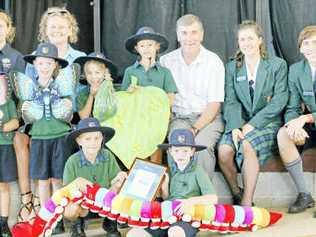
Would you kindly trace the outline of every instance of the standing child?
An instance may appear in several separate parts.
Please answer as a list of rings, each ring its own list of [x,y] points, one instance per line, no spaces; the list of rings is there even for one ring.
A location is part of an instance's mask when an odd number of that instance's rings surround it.
[[[79,115],[81,119],[87,118],[92,116],[93,108],[95,97],[101,85],[104,80],[112,80],[112,76],[115,72],[117,70],[115,65],[101,53],[93,52],[87,56],[83,56],[76,59],[73,63],[78,63],[83,69],[88,86],[81,87],[81,88],[77,97],[77,104]]]
[[[172,158],[170,170],[170,184],[167,174],[162,186],[162,196],[164,199],[173,200],[177,199],[181,201],[176,210],[179,215],[183,214],[185,209],[196,204],[217,204],[217,196],[210,179],[202,167],[199,166],[196,161],[195,152],[205,149],[205,146],[195,145],[194,136],[190,130],[182,129],[175,129],[170,136],[170,144],[162,144],[157,147],[168,150]],[[196,228],[192,227],[190,223],[181,221],[171,225],[168,231],[164,230],[139,229],[135,228],[128,232],[127,237],[134,237],[143,236],[145,237],[154,236],[191,237],[195,236],[198,231]]]
[[[23,56],[26,62],[33,64],[38,76],[37,80],[29,79],[34,81],[32,99],[22,101],[22,116],[25,122],[33,124],[29,133],[32,137],[30,151],[30,174],[31,178],[38,181],[39,197],[42,206],[51,194],[51,184],[53,192],[61,187],[61,182],[64,166],[71,150],[66,145],[65,137],[70,129],[69,122],[72,116],[72,103],[70,98],[62,94],[62,87],[55,79],[58,74],[60,68],[64,68],[68,65],[67,61],[58,57],[57,47],[50,43],[42,43],[38,45],[35,54]]]
[[[15,104],[12,99],[8,98],[7,94],[6,77],[3,75],[1,75],[0,82],[0,198],[1,202],[0,207],[0,236],[5,237],[10,237],[11,233],[8,225],[8,221],[10,202],[10,189],[9,182],[17,181],[17,175],[16,160],[15,153],[13,147],[13,140],[14,132],[19,126],[19,122],[17,116]]]
[[[114,191],[118,191],[118,189],[122,184],[126,176],[126,172],[121,172],[113,154],[102,146],[113,137],[115,132],[112,128],[106,127],[101,127],[97,119],[93,118],[86,118],[81,120],[75,130],[69,134],[68,139],[72,142],[76,141],[80,149],[79,151],[71,156],[66,163],[63,177],[64,185],[68,184],[75,180],[76,178],[81,177],[93,183],[97,183],[103,187],[109,189],[110,187]],[[82,208],[79,204],[71,203],[66,209],[64,214],[65,218],[72,220],[71,233],[71,237],[82,237],[86,236],[84,230],[84,217],[88,214],[87,210]],[[103,229],[107,232],[106,236],[117,237],[121,236],[117,229],[116,222],[105,218],[103,222]]]
[[[131,66],[126,69],[125,72],[121,88],[123,90],[127,90],[132,92],[135,88],[135,86],[132,82],[132,78],[137,78],[137,86],[154,86],[160,88],[165,91],[168,95],[170,103],[170,106],[172,106],[177,88],[171,73],[168,69],[160,65],[160,64],[157,60],[157,55],[167,50],[168,46],[168,42],[165,36],[155,32],[152,28],[146,26],[140,28],[135,35],[132,36],[127,39],[125,45],[128,51],[139,56],[139,59]],[[150,160],[157,163],[161,163],[161,155],[158,149],[151,157]]]

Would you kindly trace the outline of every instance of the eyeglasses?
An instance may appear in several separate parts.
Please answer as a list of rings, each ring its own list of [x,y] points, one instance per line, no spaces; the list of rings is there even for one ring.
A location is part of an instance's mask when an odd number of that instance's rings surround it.
[[[53,9],[47,12],[47,14],[48,16],[56,14],[62,14],[60,15],[70,14],[70,12],[68,10],[64,9]]]

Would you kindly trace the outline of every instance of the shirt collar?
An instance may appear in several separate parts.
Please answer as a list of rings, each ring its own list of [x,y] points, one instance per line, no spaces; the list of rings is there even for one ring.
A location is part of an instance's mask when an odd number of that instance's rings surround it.
[[[3,54],[7,54],[6,55],[10,53],[10,50],[11,48],[9,44],[5,44],[4,47],[0,50]]]
[[[202,63],[204,60],[204,58],[206,50],[202,44],[200,47],[200,51],[197,57],[196,58],[190,65]],[[184,64],[186,64],[183,57],[182,52],[180,47],[178,50],[178,56],[177,58]]]
[[[182,173],[186,173],[191,171],[191,170],[195,168],[197,159],[196,155],[194,155],[193,158],[192,157],[190,161],[183,171],[180,171],[177,166],[177,165],[174,161],[172,158],[171,167],[171,172],[173,175],[178,172]]]
[[[154,68],[159,71],[160,71],[161,67],[160,63],[156,61],[155,63],[150,69]],[[134,63],[133,67],[134,65],[134,68],[142,67],[143,69],[143,64],[142,66],[138,60]]]
[[[103,162],[107,160],[107,156],[104,155],[102,151],[99,152],[96,158],[96,160],[94,164],[93,164],[85,158],[84,154],[82,150],[81,150],[77,153],[79,153],[80,161],[80,167],[86,166],[97,165],[102,162]]]

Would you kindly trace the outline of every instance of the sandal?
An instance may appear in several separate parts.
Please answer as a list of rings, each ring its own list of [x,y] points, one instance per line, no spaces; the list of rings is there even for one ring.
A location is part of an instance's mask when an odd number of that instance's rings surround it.
[[[29,201],[25,203],[24,204],[22,200],[21,206],[19,210],[17,220],[18,218],[18,222],[26,222],[35,217],[36,216],[32,217],[33,215],[30,214],[34,213],[33,200],[33,196],[31,191],[28,192],[24,193],[21,194],[21,197],[28,195],[31,195],[30,201]]]
[[[33,208],[36,214],[38,213],[41,207],[40,200],[40,198],[38,196],[34,195],[32,195],[32,198]]]

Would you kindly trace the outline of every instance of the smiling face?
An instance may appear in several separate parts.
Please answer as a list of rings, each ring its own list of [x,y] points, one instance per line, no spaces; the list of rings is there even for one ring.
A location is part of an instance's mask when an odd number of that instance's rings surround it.
[[[69,21],[64,17],[60,15],[51,15],[47,20],[47,25],[46,32],[49,42],[50,42],[55,45],[68,43],[70,35],[71,35],[71,30]]]
[[[177,28],[177,38],[179,43],[180,43],[182,51],[185,53],[194,53],[200,50],[201,44],[203,40],[204,35],[204,31],[201,27],[201,25],[196,22],[195,22],[190,25],[186,26],[180,24]]]
[[[189,163],[192,156],[194,155],[195,149],[189,146],[172,146],[169,150],[170,153],[178,167],[181,170],[185,169],[185,168]]]
[[[78,144],[79,145],[80,145],[82,150],[86,157],[86,158],[93,157],[95,158],[101,148],[103,139],[103,136],[101,132],[97,131],[93,132],[90,132],[82,133],[76,140]]]
[[[145,59],[155,59],[156,57],[156,55],[160,47],[160,44],[154,40],[150,40],[144,39],[146,40],[142,40],[138,41],[135,47],[135,49],[140,55],[142,60]]]
[[[48,81],[49,79],[53,77],[54,70],[55,70],[58,65],[58,63],[55,59],[43,57],[36,57],[34,61],[33,60],[33,64],[38,74],[40,80],[44,81]]]
[[[4,20],[0,18],[0,42],[6,43],[4,42],[6,42],[6,38],[9,32],[9,29],[7,24]]]
[[[305,39],[301,42],[300,51],[308,61],[311,64],[315,66],[316,64],[316,31],[315,33]]]
[[[238,35],[238,42],[239,48],[241,51],[246,57],[251,56],[255,56],[260,55],[260,46],[262,43],[262,37],[259,37],[256,32],[254,28],[250,27],[246,28],[239,30]]]
[[[84,70],[87,81],[90,86],[95,87],[99,87],[104,80],[105,78],[106,70],[107,70],[104,64],[96,61],[88,61],[84,66]]]

